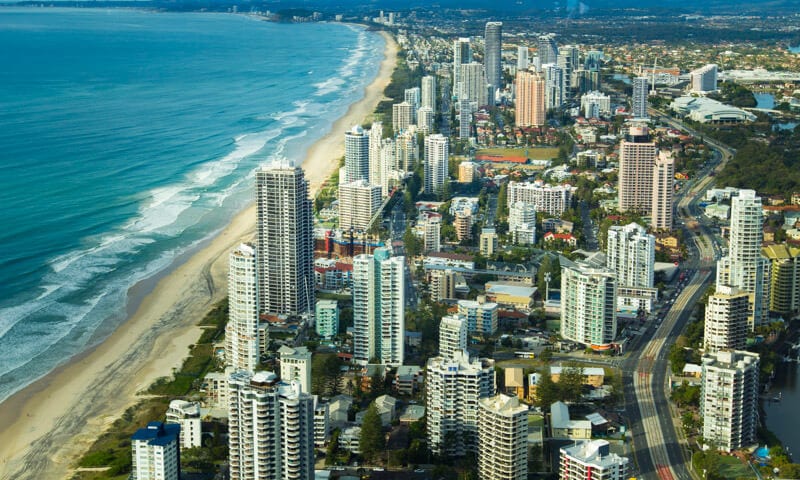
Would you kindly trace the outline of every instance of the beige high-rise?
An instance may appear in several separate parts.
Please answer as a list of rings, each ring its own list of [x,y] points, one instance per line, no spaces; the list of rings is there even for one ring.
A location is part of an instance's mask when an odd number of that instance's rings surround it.
[[[618,208],[620,212],[633,211],[647,214],[652,212],[654,166],[657,152],[655,143],[650,140],[647,127],[631,127],[628,136],[620,143],[619,166],[619,180],[618,184],[619,196],[619,204]]]
[[[545,80],[539,73],[522,70],[517,72],[516,81],[516,124],[518,127],[541,126],[545,124],[546,120],[545,85]]]
[[[673,202],[675,166],[674,158],[664,152],[660,152],[655,161],[653,180],[652,203],[651,224],[653,229],[658,230],[671,230],[673,222]]]

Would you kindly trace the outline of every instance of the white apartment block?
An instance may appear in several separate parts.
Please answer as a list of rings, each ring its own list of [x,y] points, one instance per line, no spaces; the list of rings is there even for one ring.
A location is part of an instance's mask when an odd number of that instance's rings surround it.
[[[731,197],[731,217],[728,255],[718,260],[716,281],[717,285],[730,285],[747,292],[750,296],[750,307],[749,330],[768,321],[769,311],[771,264],[768,259],[762,256],[761,246],[763,239],[763,218],[761,198],[752,190],[740,190],[738,196]]]
[[[368,183],[374,185],[381,185],[383,172],[384,168],[382,163],[381,152],[383,141],[383,126],[381,122],[377,121],[372,124],[368,133]],[[346,178],[340,178],[339,184],[348,183]]]
[[[314,404],[312,396],[303,392],[296,381],[289,385],[279,383],[275,374],[271,372],[261,372],[254,374],[247,372],[236,372],[229,378],[229,460],[231,480],[312,480],[314,475]]]
[[[649,118],[648,109],[648,103],[647,99],[648,97],[649,81],[647,77],[637,77],[632,80],[633,85],[632,100],[632,113],[634,118],[639,119],[644,119]]]
[[[498,236],[494,227],[484,227],[481,232],[479,240],[479,250],[482,256],[490,257],[498,250]]]
[[[408,102],[405,101],[398,104],[393,104],[392,115],[392,122],[393,132],[398,133],[404,131],[414,124],[414,112],[415,114],[414,106]]]
[[[314,409],[314,443],[315,447],[320,448],[324,447],[327,443],[330,431],[329,403],[319,401],[319,398],[315,394],[314,399],[315,404]]]
[[[710,447],[729,452],[755,445],[757,441],[759,377],[759,354],[744,351],[728,350],[704,355],[702,361],[700,412],[703,419],[703,428],[702,437]]]
[[[467,327],[465,317],[457,315],[448,315],[441,319],[439,327],[439,356],[446,358],[453,358],[457,353],[467,350]]]
[[[424,228],[423,239],[423,250],[426,252],[439,252],[441,248],[441,216],[437,215],[433,215],[428,217],[423,228]]]
[[[472,107],[469,99],[458,100],[459,139],[469,139],[471,135]]]
[[[354,336],[353,340],[354,360],[360,364],[366,364],[376,356],[381,363],[391,365],[402,365],[404,357],[405,257],[392,257],[389,248],[377,248],[372,255],[362,254],[355,257],[353,263],[353,284],[352,288],[354,311]]]
[[[717,90],[717,71],[718,69],[716,64],[708,64],[690,72],[691,92],[704,93],[712,92]]]
[[[665,152],[661,151],[655,160],[653,178],[652,206],[651,215],[651,225],[654,230],[671,230],[673,225],[674,180],[675,170],[675,162],[673,157]]]
[[[498,325],[498,304],[491,302],[481,303],[471,300],[458,300],[458,315],[465,317],[467,320],[467,329],[469,333],[481,333],[487,335],[491,335],[496,332]]]
[[[419,150],[418,146],[416,128],[412,127],[400,133],[396,132],[395,141],[395,164],[397,169],[404,172],[412,170],[417,164],[419,160]]]
[[[341,230],[346,231],[352,230],[359,231],[367,231],[373,219],[379,210],[381,205],[381,185],[371,185],[365,180],[360,180],[339,185],[339,226]]]
[[[749,295],[745,292],[733,287],[722,285],[718,285],[714,294],[709,296],[705,311],[704,334],[704,349],[706,353],[712,353],[722,350],[737,350],[744,349],[748,333]]]
[[[654,284],[655,237],[647,232],[645,228],[635,223],[631,223],[624,226],[612,226],[608,229],[607,238],[606,265],[616,273],[617,285],[631,287],[642,287],[651,288]]]
[[[441,189],[448,180],[449,143],[448,138],[440,134],[432,134],[425,137],[424,144],[424,192],[427,194],[435,193]]]
[[[524,245],[533,245],[536,241],[536,207],[533,203],[519,202],[510,203],[508,221],[509,227],[509,231],[515,244]]]
[[[302,393],[311,393],[311,352],[305,347],[292,347],[284,345],[278,349],[280,368],[280,380],[285,383],[296,382],[300,385]]]
[[[478,453],[478,400],[495,394],[495,381],[494,360],[478,359],[471,360],[466,352],[462,351],[451,358],[435,357],[428,360],[426,370],[426,411],[428,442],[429,447],[434,454],[446,453],[459,456],[471,452]]]
[[[520,403],[518,398],[500,394],[496,396],[479,400],[478,439],[478,477],[482,480],[527,480],[528,414],[528,407]]]
[[[616,279],[613,271],[603,268],[592,268],[579,264],[574,266],[563,266],[561,274],[561,335],[566,339],[588,346],[601,346],[610,344],[615,338],[617,326],[616,307]]]
[[[460,82],[458,94],[459,101],[467,99],[472,102],[477,102],[478,107],[487,105],[488,101],[488,86],[484,66],[476,62],[466,64],[462,64],[460,68]]]
[[[132,458],[132,470],[130,478],[134,480],[180,480],[180,443],[179,439],[180,431],[180,426],[175,424],[165,424],[161,422],[149,422],[147,427],[137,430],[131,438]]]
[[[607,117],[611,115],[611,103],[610,96],[597,91],[592,91],[581,96],[581,110],[585,118],[594,118]]]
[[[470,38],[460,38],[454,41],[453,50],[453,56],[454,60],[453,65],[453,91],[457,93],[460,92],[459,86],[461,79],[461,65],[473,62],[472,61],[472,55]]]
[[[316,305],[315,326],[316,332],[320,337],[328,339],[334,337],[338,334],[339,314],[338,304],[336,300],[318,300]]]
[[[560,109],[564,102],[564,70],[555,63],[543,63],[541,67],[545,80],[545,95],[546,109]]]
[[[345,164],[346,178],[340,180],[344,183],[353,182],[359,180],[364,180],[369,181],[369,169],[370,137],[369,132],[364,131],[360,125],[355,125],[349,131],[345,132]]]
[[[654,168],[657,151],[655,143],[651,141],[647,127],[631,127],[625,140],[621,141],[619,149],[619,169],[618,192],[619,197],[618,208],[620,212],[632,211],[646,214],[651,213],[653,196],[653,183]]]
[[[404,101],[409,103],[415,107],[415,112],[421,105],[421,91],[420,87],[412,87],[404,90]]]
[[[178,424],[180,427],[180,445],[181,449],[186,449],[198,447],[202,446],[202,435],[200,406],[200,402],[190,402],[176,399],[170,402],[166,415],[166,423],[171,424]]]
[[[416,124],[419,131],[424,134],[432,133],[434,128],[434,122],[435,114],[433,110],[428,107],[421,107],[417,112]]]
[[[301,167],[266,166],[256,171],[257,238],[258,296],[261,313],[296,315],[312,312],[315,304],[314,279],[314,245],[312,205],[308,195],[308,185]]]
[[[429,75],[423,77],[421,81],[421,106],[424,108],[428,108],[435,112],[437,104],[437,98],[438,94],[436,78],[437,77]]]
[[[257,280],[256,251],[251,245],[241,244],[229,254],[228,288],[229,296],[229,320],[226,325],[225,342],[225,355],[226,365],[238,370],[255,371],[259,363],[259,336],[258,332],[259,318],[259,305],[257,291],[258,284]]]
[[[571,206],[573,195],[575,188],[569,185],[547,185],[540,181],[530,182],[512,182],[509,183],[507,200],[509,205],[519,202],[529,203],[534,205],[536,211],[546,212],[551,215],[556,216],[561,216],[565,210]]]
[[[629,459],[610,452],[610,443],[605,440],[586,440],[577,442],[570,446],[560,448],[559,473],[559,480],[584,480],[589,479],[616,480],[628,480]]]

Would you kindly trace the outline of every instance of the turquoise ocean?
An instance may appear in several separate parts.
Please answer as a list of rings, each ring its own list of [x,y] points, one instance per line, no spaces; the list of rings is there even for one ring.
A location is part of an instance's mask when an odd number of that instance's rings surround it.
[[[283,158],[299,162],[311,144],[329,131],[377,74],[385,43],[381,37],[357,27],[335,24],[274,24],[243,15],[144,12],[131,10],[0,8],[0,318],[0,402],[76,354],[100,342],[125,320],[130,310],[128,290],[138,282],[154,278],[225,226],[253,197],[253,171],[261,164]]]

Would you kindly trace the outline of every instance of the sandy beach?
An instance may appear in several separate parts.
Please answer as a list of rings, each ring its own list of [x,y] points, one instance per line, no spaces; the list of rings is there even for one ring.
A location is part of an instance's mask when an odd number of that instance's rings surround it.
[[[136,393],[146,388],[157,378],[168,375],[183,362],[191,346],[201,335],[196,324],[209,309],[226,295],[227,254],[236,243],[252,237],[255,224],[255,208],[251,206],[236,216],[226,228],[197,253],[172,269],[142,301],[135,313],[107,339],[97,347],[80,355],[0,404],[0,479],[55,479],[68,478],[77,459],[116,418],[137,401]],[[344,155],[343,132],[368,118],[381,100],[396,63],[397,45],[388,34],[382,33],[387,43],[377,78],[366,88],[364,97],[350,106],[346,114],[335,122],[331,131],[312,146],[302,164],[313,194],[338,166],[338,159]]]

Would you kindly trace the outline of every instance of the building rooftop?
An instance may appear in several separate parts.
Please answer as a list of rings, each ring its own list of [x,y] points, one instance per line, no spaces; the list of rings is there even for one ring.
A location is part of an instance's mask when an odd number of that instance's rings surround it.
[[[180,432],[180,424],[168,424],[155,421],[148,423],[147,427],[137,430],[131,438],[132,441],[147,441],[149,445],[161,446],[176,442]]]
[[[538,289],[535,287],[531,287],[516,283],[508,282],[491,282],[486,284],[486,292],[493,295],[502,294],[516,296],[532,297]]]
[[[628,463],[629,459],[610,452],[610,445],[608,441],[604,440],[590,440],[592,441],[577,442],[572,446],[566,447],[562,447],[561,451],[574,458],[586,463],[590,463],[596,466],[603,468],[609,467],[621,463]]]
[[[551,424],[553,429],[591,429],[591,422],[587,420],[572,420],[570,419],[568,406],[563,402],[559,401],[552,404],[551,407]]]

